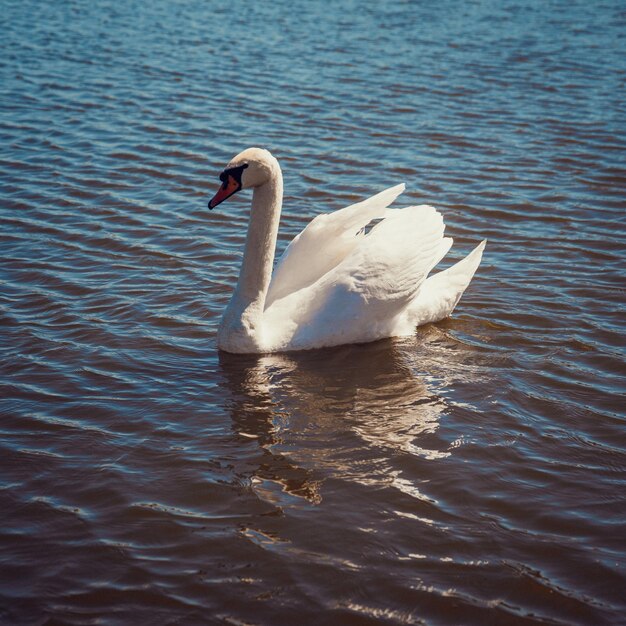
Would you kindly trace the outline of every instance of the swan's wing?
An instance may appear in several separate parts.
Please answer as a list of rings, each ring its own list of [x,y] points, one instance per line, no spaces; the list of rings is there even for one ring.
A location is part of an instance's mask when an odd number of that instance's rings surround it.
[[[383,216],[387,207],[404,191],[405,185],[401,184],[390,188],[364,201],[334,212],[316,216],[289,244],[276,265],[266,298],[266,309],[274,302],[307,286],[312,284],[336,266],[354,250],[363,236],[362,229],[372,220]]]
[[[393,334],[397,320],[417,294],[428,273],[450,244],[443,236],[444,226],[442,217],[436,209],[426,205],[399,210],[391,214],[360,239],[356,248],[338,265],[313,285],[277,302],[267,310],[267,329],[276,328],[276,349],[299,349],[370,341]],[[289,342],[280,345],[279,334]]]
[[[413,328],[422,324],[435,322],[450,316],[473,277],[482,259],[482,255],[487,240],[483,240],[469,255],[452,266],[427,278],[424,282],[417,296],[410,306],[407,312],[407,323]]]
[[[443,238],[444,226],[442,215],[434,208],[425,204],[396,211],[376,225],[338,269],[334,281],[339,285],[347,285],[352,292],[360,294],[366,302],[377,302],[386,305],[392,302],[406,303],[412,299],[434,265],[440,260],[442,252],[448,247],[448,242]]]

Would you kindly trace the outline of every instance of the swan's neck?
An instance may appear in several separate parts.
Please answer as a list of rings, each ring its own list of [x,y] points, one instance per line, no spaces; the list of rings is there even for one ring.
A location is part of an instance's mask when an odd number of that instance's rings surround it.
[[[234,293],[222,320],[219,336],[220,347],[236,351],[233,341],[245,348],[250,341],[257,350],[262,343],[261,330],[261,320],[265,306],[265,300],[271,277],[282,202],[283,190],[282,175],[278,167],[271,179],[261,186],[254,188],[249,222],[242,264],[238,282]]]
[[[263,309],[265,304],[265,297],[271,279],[283,193],[282,177],[280,172],[264,185],[254,188],[250,216],[244,253],[237,290],[243,298],[249,302],[259,301]]]

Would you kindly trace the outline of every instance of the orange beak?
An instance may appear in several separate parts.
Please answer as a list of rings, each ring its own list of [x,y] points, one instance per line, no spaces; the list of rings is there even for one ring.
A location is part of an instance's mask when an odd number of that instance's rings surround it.
[[[209,209],[213,209],[222,202],[241,189],[241,183],[236,180],[232,175],[227,175],[226,179],[213,198],[209,201],[208,206]]]

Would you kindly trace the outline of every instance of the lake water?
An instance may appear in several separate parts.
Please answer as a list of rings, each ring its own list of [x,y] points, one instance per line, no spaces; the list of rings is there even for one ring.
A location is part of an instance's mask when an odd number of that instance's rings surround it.
[[[626,622],[625,252],[626,248],[626,13],[623,2],[505,0],[421,2],[110,2],[1,2],[0,264],[0,624],[352,625],[373,624],[613,625]],[[235,358],[216,351],[216,327],[237,277],[250,197],[244,192],[210,213],[205,206],[219,184],[217,175],[232,156],[249,145],[267,146],[282,163],[286,189],[279,250],[316,214],[345,206],[402,181],[408,187],[396,206],[427,202],[442,209],[457,260],[485,237],[489,240],[482,265],[451,319],[417,330],[413,338],[286,355]]]

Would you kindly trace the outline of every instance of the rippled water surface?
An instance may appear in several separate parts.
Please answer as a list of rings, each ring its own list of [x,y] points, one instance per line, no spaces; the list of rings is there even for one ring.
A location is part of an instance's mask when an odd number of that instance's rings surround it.
[[[626,133],[626,13],[622,2],[445,1],[441,2],[114,2],[77,0],[68,2],[1,2],[0,75],[0,276],[0,624],[434,624],[626,624],[626,439],[624,432]],[[205,208],[224,163],[249,144],[269,147],[283,165],[286,193],[279,249],[315,214],[336,209],[402,181],[409,187],[397,204],[431,203],[443,210],[457,259],[485,236],[489,241],[483,263],[451,320],[419,329],[408,339],[285,355],[234,358],[216,351],[216,328],[238,273],[250,197],[243,193],[210,213]]]

